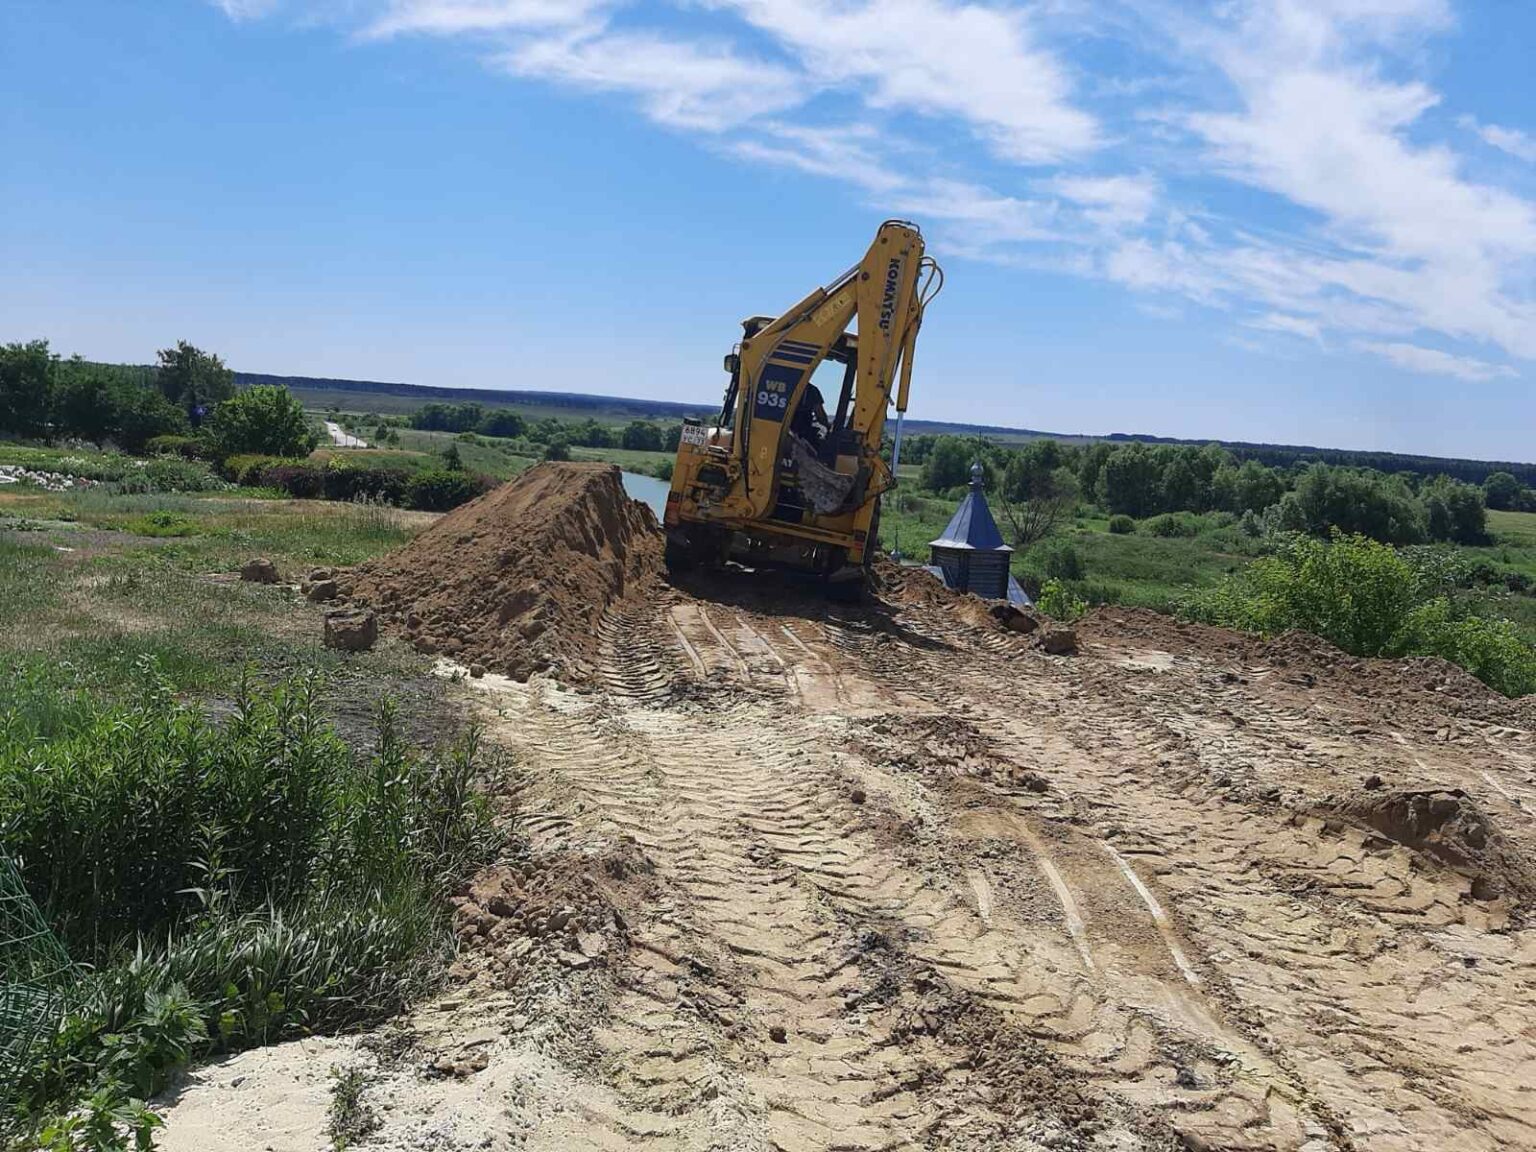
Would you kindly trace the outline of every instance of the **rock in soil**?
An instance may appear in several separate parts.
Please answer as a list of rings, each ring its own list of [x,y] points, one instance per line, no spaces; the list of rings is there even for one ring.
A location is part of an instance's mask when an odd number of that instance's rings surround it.
[[[247,561],[240,570],[240,576],[242,581],[266,584],[277,584],[280,578],[278,570],[274,562],[266,558],[254,558]]]
[[[1077,637],[1074,629],[1062,627],[1053,627],[1042,633],[1040,640],[1040,646],[1046,653],[1054,655],[1074,655],[1078,652]]]
[[[328,647],[355,652],[371,649],[377,641],[379,633],[376,614],[370,610],[341,609],[327,612],[325,618],[324,644]]]
[[[307,582],[304,588],[304,593],[310,601],[319,603],[334,600],[339,594],[339,586],[335,579],[327,578]]]

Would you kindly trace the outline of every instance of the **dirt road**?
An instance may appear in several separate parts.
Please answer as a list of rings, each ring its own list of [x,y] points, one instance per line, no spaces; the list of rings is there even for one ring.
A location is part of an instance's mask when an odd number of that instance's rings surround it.
[[[541,678],[467,680],[494,740],[520,765],[515,799],[524,851],[462,899],[464,953],[450,994],[377,1037],[267,1049],[200,1073],[171,1111],[166,1148],[321,1150],[328,1069],[360,1063],[380,1126],[366,1146],[393,1148],[952,1149],[1236,1149],[1485,1150],[1536,1147],[1536,934],[1529,926],[1536,762],[1526,714],[1439,665],[1362,663],[1301,641],[1261,645],[1141,613],[1105,612],[1083,625],[1081,654],[1058,658],[919,595],[857,610],[772,595],[746,578],[666,594],[603,623],[597,679],[578,692]]]

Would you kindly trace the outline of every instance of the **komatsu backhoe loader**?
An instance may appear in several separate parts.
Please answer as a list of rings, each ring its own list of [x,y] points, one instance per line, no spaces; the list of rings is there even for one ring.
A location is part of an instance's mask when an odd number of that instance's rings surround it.
[[[915,224],[885,221],[861,262],[775,318],[756,316],[743,321],[743,338],[724,361],[730,380],[714,427],[694,418],[684,422],[664,517],[669,565],[676,569],[737,560],[749,566],[796,569],[856,589],[876,549],[880,495],[893,486],[900,455],[902,417],[907,408],[914,348],[924,309],[942,286],[942,271],[924,252],[923,238]],[[811,376],[827,361],[844,366],[832,414]],[[888,407],[894,397],[897,416],[891,466],[881,456]],[[857,334],[846,330],[856,318]]]

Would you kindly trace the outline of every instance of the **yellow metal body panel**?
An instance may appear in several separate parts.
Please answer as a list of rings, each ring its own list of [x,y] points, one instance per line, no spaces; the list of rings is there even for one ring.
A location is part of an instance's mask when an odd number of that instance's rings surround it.
[[[744,535],[749,546],[778,552],[778,563],[799,546],[809,558],[837,548],[848,564],[861,565],[872,538],[880,494],[891,487],[894,479],[880,455],[886,415],[900,373],[898,410],[905,411],[911,359],[925,301],[920,292],[920,274],[931,267],[918,228],[902,221],[884,223],[861,262],[825,287],[817,289],[773,320],[749,322],[736,361],[725,428],[698,431],[678,448],[665,520],[670,530],[699,524]],[[854,384],[831,466],[855,480],[849,498],[831,515],[792,505],[799,480],[788,437],[814,371],[835,350],[838,358],[854,360]],[[857,319],[857,336],[845,331]]]

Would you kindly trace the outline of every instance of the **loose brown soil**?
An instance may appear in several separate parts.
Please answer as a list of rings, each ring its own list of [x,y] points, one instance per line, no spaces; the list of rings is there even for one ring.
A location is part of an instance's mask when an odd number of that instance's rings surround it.
[[[626,497],[617,466],[596,463],[544,463],[441,519],[402,548],[361,566],[349,575],[351,596],[376,608],[389,624],[406,633],[421,652],[438,652],[525,680],[534,671],[551,671],[571,682],[588,678],[594,669],[597,627],[604,614],[654,585],[661,570],[662,546],[655,519],[647,507]]]
[[[553,676],[469,678],[456,685],[516,765],[519,849],[454,898],[461,951],[449,993],[375,1038],[266,1049],[202,1073],[169,1111],[168,1150],[322,1152],[325,1072],[335,1062],[363,1065],[383,1125],[367,1146],[390,1149],[1002,1149],[1477,1152],[1536,1146],[1536,930],[1532,926],[1536,749],[1522,709],[1432,662],[1359,661],[1305,636],[1263,641],[1142,612],[1105,608],[1080,622],[1078,655],[1060,658],[914,574],[881,574],[882,601],[857,608],[832,605],[747,574],[633,594],[648,578],[640,527],[611,512],[601,533],[612,603],[573,606],[596,631],[576,652],[592,675],[575,689]]]

